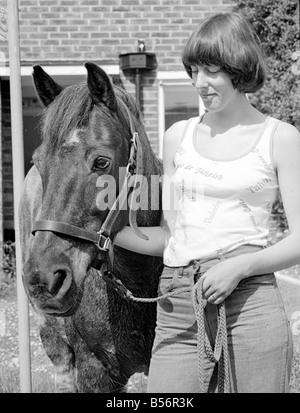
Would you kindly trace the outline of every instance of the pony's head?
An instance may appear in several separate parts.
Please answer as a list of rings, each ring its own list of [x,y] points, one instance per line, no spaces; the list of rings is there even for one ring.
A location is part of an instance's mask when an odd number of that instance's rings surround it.
[[[156,158],[152,151],[143,127],[134,99],[122,89],[112,84],[106,73],[95,64],[86,63],[87,81],[64,89],[59,85],[39,66],[34,67],[33,79],[38,96],[44,107],[41,125],[42,142],[33,155],[33,161],[41,177],[42,187],[42,200],[38,217],[40,221],[60,222],[96,235],[114,203],[125,178],[131,151],[131,142],[133,130],[138,132],[142,149],[140,153],[143,171],[147,176],[160,173]],[[57,232],[53,228],[49,231],[37,230],[30,245],[29,257],[24,268],[24,283],[28,294],[37,306],[48,313],[59,315],[71,315],[79,304],[85,277],[98,253],[97,246],[92,242],[64,233]],[[112,230],[112,236],[128,223],[129,210],[124,206],[115,217]],[[159,222],[159,212],[149,210],[140,211],[139,219],[141,225],[152,225]]]

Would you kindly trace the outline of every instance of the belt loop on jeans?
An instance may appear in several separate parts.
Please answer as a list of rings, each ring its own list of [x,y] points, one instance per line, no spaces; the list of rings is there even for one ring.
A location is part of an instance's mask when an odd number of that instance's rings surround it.
[[[177,268],[177,274],[180,278],[181,277],[183,276],[183,272],[184,268],[185,267],[181,266]]]
[[[218,249],[220,250],[217,250],[217,255],[218,259],[222,260],[226,260],[225,259],[222,249]]]
[[[196,283],[198,279],[198,275],[200,274],[201,266],[201,264],[199,260],[194,260],[193,263],[193,267],[194,271],[193,275],[194,279],[194,284]]]

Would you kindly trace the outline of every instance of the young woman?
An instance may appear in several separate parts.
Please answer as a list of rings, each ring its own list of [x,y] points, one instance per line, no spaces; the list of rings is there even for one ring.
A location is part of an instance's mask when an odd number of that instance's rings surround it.
[[[293,126],[261,113],[251,105],[245,94],[255,92],[264,85],[266,71],[258,40],[246,20],[236,12],[215,15],[203,21],[189,39],[182,53],[183,64],[205,106],[205,115],[176,123],[165,132],[164,143],[163,221],[161,227],[141,228],[150,240],[141,240],[127,227],[116,236],[115,244],[144,254],[163,255],[165,267],[159,283],[159,294],[193,285],[199,276],[203,277],[203,298],[208,301],[205,308],[207,332],[213,344],[216,333],[216,305],[225,300],[232,392],[286,392],[288,389],[292,355],[292,339],[289,325],[273,272],[300,264],[300,134]],[[148,391],[155,393],[199,392],[197,365],[197,325],[190,292],[185,292],[159,302],[157,308],[157,326],[148,382]],[[267,247],[269,215],[278,190],[280,190],[289,226],[289,235],[278,243]],[[210,385],[214,365],[207,358],[205,366],[205,383],[207,391],[214,391]],[[168,203],[169,186],[174,183],[178,199],[173,208]]]

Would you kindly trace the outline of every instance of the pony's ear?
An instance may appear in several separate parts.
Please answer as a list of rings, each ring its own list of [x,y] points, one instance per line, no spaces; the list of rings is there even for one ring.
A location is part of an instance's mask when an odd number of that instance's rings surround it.
[[[63,88],[52,79],[50,75],[49,75],[43,70],[41,66],[35,65],[33,68],[33,75],[32,73],[35,89],[37,94],[41,102],[44,106],[48,106],[55,98],[55,97],[59,95],[63,89]]]
[[[100,67],[93,63],[89,62],[85,63],[88,74],[87,83],[93,102],[96,106],[103,102],[111,111],[116,111],[117,105],[116,97],[114,92],[112,83],[108,75]]]

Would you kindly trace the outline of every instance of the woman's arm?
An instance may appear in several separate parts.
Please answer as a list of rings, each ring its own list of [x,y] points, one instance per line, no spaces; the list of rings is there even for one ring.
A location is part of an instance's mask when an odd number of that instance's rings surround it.
[[[204,276],[203,289],[205,298],[209,300],[209,297],[213,294],[218,299],[211,302],[218,304],[224,300],[233,290],[242,279],[252,276],[275,272],[295,265],[300,264],[300,133],[292,126],[286,123],[281,123],[278,128],[274,137],[274,156],[277,168],[280,191],[289,227],[289,235],[285,238],[277,243],[263,250],[250,254],[244,254],[221,262],[207,271]]]
[[[178,202],[174,182],[174,176],[175,170],[174,161],[174,157],[181,140],[186,125],[186,121],[180,121],[171,126],[165,133],[164,137],[163,152],[163,167],[164,173],[162,181],[162,210],[163,208],[161,223],[160,227],[140,227],[140,230],[148,237],[148,241],[137,236],[129,226],[126,227],[116,234],[114,241],[114,245],[142,254],[158,256],[162,256],[175,224],[177,213]]]
[[[286,123],[281,123],[278,127],[276,135],[274,137],[274,156],[277,168],[279,187],[289,228],[289,235],[279,242],[268,248],[256,253],[254,258],[251,262],[245,276],[249,276],[282,270],[300,263],[300,133],[293,126]]]
[[[157,256],[162,256],[167,242],[169,237],[169,232],[165,229],[160,226],[152,227],[140,227],[140,229],[148,238],[148,240],[143,239],[136,235],[130,226],[126,226],[126,227],[116,234],[114,241],[114,245],[116,245],[134,252],[141,254]]]

